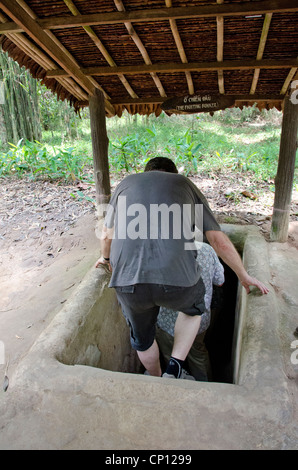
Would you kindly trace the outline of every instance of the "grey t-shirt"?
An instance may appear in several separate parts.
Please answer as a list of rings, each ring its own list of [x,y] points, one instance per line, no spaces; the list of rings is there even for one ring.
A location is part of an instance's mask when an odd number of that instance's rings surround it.
[[[221,230],[204,196],[199,190],[189,179],[182,175],[158,171],[151,171],[127,176],[117,187],[111,199],[105,223],[108,228],[114,227],[114,237],[112,241],[110,258],[112,269],[110,287],[133,285],[140,283],[148,283],[178,286],[191,286],[196,284],[200,276],[200,268],[196,261],[197,251],[194,243],[194,232],[195,226],[203,233],[209,230]]]

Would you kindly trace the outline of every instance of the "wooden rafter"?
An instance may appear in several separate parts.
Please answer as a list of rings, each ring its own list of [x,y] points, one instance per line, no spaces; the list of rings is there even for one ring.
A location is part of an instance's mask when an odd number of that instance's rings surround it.
[[[83,28],[89,36],[100,51],[105,59],[111,67],[116,67],[117,65],[107,50],[98,36],[90,26],[83,26]],[[133,98],[139,98],[135,92],[132,88],[123,74],[119,74],[119,78],[125,88],[129,94]],[[64,0],[64,2],[74,16],[79,16],[80,12],[74,4],[72,0]]]
[[[98,67],[82,68],[81,72],[86,75],[101,76],[116,75],[124,73],[127,74],[145,74],[155,72],[167,73],[191,71],[207,71],[230,70],[249,70],[257,68],[264,69],[282,69],[298,67],[298,60],[297,58],[279,60],[275,59],[269,59],[260,61],[252,60],[248,60],[244,61],[240,60],[217,62],[187,63],[173,63],[133,66],[109,67]],[[68,76],[69,74],[65,70],[59,69],[57,70],[49,71],[47,75],[49,77],[55,77]]]
[[[53,33],[53,32],[49,30],[45,30],[46,34],[50,37],[65,54],[67,54],[70,59],[74,64],[75,66],[79,67],[79,66],[74,58],[70,53],[61,43],[56,37]],[[18,0],[19,5],[36,21],[37,17],[30,7],[26,4],[25,0]],[[99,84],[91,77],[90,76],[90,80],[96,88],[100,89],[103,92],[105,99],[109,99],[109,97]],[[107,105],[107,110],[111,116],[115,113],[114,112],[108,104]],[[67,80],[71,81],[73,80],[69,79]]]
[[[268,35],[270,27],[270,25],[272,17],[272,13],[266,13],[264,21],[260,41],[257,54],[257,61],[262,60]],[[254,94],[256,90],[258,81],[259,80],[260,70],[259,68],[256,68],[254,72],[250,93]]]
[[[280,92],[281,95],[285,95],[287,92],[290,85],[293,80],[298,80],[298,68],[293,67],[290,71],[286,79]]]
[[[216,17],[217,25],[217,61],[222,63],[223,59],[224,36],[224,18],[221,14]],[[218,70],[218,83],[220,95],[225,93],[224,86],[224,77],[223,70]],[[223,4],[224,0],[217,0],[217,4]]]
[[[152,63],[148,53],[145,47],[137,33],[134,28],[131,22],[124,22],[124,26],[125,26],[131,38],[132,38],[140,52],[144,60],[146,65],[151,65]],[[153,72],[151,76],[159,92],[162,97],[166,97],[167,96],[165,92],[164,88],[157,74]],[[115,5],[118,11],[124,12],[125,10],[122,0],[114,0]]]
[[[169,20],[171,29],[176,45],[178,51],[181,59],[182,63],[188,63],[188,60],[186,56],[184,48],[178,29],[177,24],[175,19],[171,19]],[[195,93],[193,82],[191,75],[191,72],[187,71],[186,70],[185,74],[187,82],[189,94],[191,95]],[[169,8],[173,7],[172,6],[172,0],[165,0],[166,6]]]
[[[83,74],[79,68],[75,66],[69,58],[46,33],[28,13],[14,0],[0,0],[0,6],[6,14],[12,18],[15,22],[21,26],[28,35],[55,61],[84,89],[90,94],[92,95],[94,91],[94,87],[88,78]]]
[[[33,43],[28,39],[21,33],[17,33],[15,34],[11,33],[6,35],[10,41],[14,43],[16,46],[37,63],[46,71],[52,70],[56,68],[56,64],[50,59]],[[66,78],[61,77],[56,80],[68,91],[72,94],[79,100],[83,100],[88,99],[88,95],[70,78],[66,77]],[[0,14],[0,22],[5,23],[7,20],[4,15]]]
[[[48,79],[54,79],[64,87],[63,95],[76,99],[74,103],[87,101],[97,87],[102,90],[110,108],[109,115],[122,114],[121,104],[115,103],[114,111],[111,104],[114,93],[120,101],[127,99],[135,100],[130,106],[132,113],[138,112],[138,96],[129,84],[129,75],[135,75],[134,80],[140,91],[150,86],[150,75],[154,81],[161,99],[165,98],[166,94],[160,79],[162,73],[169,89],[176,93],[195,93],[191,72],[210,72],[201,74],[202,78],[210,77],[204,85],[216,91],[217,85],[219,94],[225,94],[224,70],[251,70],[254,77],[249,84],[251,97],[255,97],[261,70],[275,70],[270,79],[270,84],[278,74],[278,69],[286,69],[287,78],[275,92],[283,99],[298,71],[298,57],[291,57],[291,50],[280,55],[281,47],[272,47],[272,53],[277,59],[263,59],[272,14],[288,12],[293,15],[277,15],[276,21],[280,20],[282,41],[285,41],[285,27],[298,11],[298,0],[277,0],[231,1],[217,0],[212,2],[180,2],[181,7],[173,7],[173,0],[164,0],[164,4],[156,8],[141,9],[156,2],[139,2],[136,8],[134,1],[127,12],[124,0],[114,0],[117,10],[111,11],[93,9],[93,14],[81,14],[75,5],[76,0],[63,0],[72,13],[67,16],[56,16],[56,10],[51,7],[51,2],[36,2],[36,9],[34,13],[27,4],[27,0],[0,0],[0,11],[4,12],[0,20],[0,32],[17,45],[18,49],[13,47],[9,41],[4,41],[4,47],[20,60],[40,76],[46,72],[45,81],[57,88],[57,94],[62,88]],[[262,15],[264,22],[255,60],[224,60],[224,18],[230,17],[236,29],[236,17],[256,15]],[[217,26],[217,49],[210,52],[208,62],[189,63],[181,36],[189,24],[193,35],[197,33],[194,18],[214,18]],[[122,66],[118,66],[100,39],[100,33],[96,34],[91,26],[96,25],[123,24],[138,50],[130,51],[136,59],[139,50],[145,63],[138,65],[130,64],[126,55]],[[166,27],[169,22],[179,56],[176,63],[153,63],[137,29],[146,23],[147,38],[152,38],[156,28],[162,25],[163,20]],[[83,50],[80,45],[71,40],[72,30],[67,28],[83,27],[108,62],[98,68],[96,61],[87,68],[82,67],[71,54],[71,50],[66,49],[54,33],[56,28],[60,30],[58,35],[70,37],[69,44],[73,44],[76,50]],[[235,86],[235,75],[226,73],[226,81],[231,81],[233,90],[240,92],[250,79],[246,73],[239,74],[239,84]],[[96,77],[108,77],[112,75],[117,79],[111,79],[110,98],[100,86]],[[193,46],[199,60],[202,47],[200,41],[195,40]],[[246,37],[249,37],[250,22],[244,25]],[[158,36],[157,42],[163,48],[165,37]],[[289,44],[293,44],[295,37],[294,32],[289,37]],[[240,41],[237,56],[244,46],[244,42]],[[253,38],[247,42],[249,47],[253,47]],[[231,53],[231,42],[227,46],[227,53]],[[121,44],[118,44],[117,54],[121,54]],[[150,103],[155,107],[152,112],[156,112],[159,105]],[[188,18],[193,21],[175,21]],[[149,36],[150,21],[153,28]],[[134,22],[140,23],[135,30]],[[90,4],[95,6],[96,2],[92,0]],[[36,65],[30,61],[30,57],[35,61]],[[208,27],[202,26],[207,33]],[[186,81],[182,79],[185,73]],[[155,20],[159,25],[154,25]],[[141,111],[145,109],[143,105]]]
[[[234,101],[243,102],[256,102],[260,101],[269,102],[281,102],[284,98],[279,95],[253,95],[248,94],[244,95],[226,95],[233,97]],[[127,98],[111,100],[112,105],[127,105],[150,104],[160,104],[164,102],[163,98],[159,96],[143,99],[138,99],[136,100]]]
[[[20,25],[29,36],[71,76],[75,80],[89,93],[92,94],[94,89],[89,80],[73,63],[65,53],[61,51],[52,39],[47,35],[27,12],[14,0],[0,0],[0,6],[4,12]]]
[[[103,24],[112,24],[128,22],[150,22],[174,19],[207,18],[221,16],[227,17],[232,16],[241,16],[270,13],[298,12],[298,7],[297,0],[264,0],[260,1],[226,4],[215,4],[192,7],[180,7],[160,9],[160,8],[153,9],[107,13],[59,17],[40,19],[36,21],[39,27],[43,29],[58,29],[82,26],[91,26]],[[24,32],[21,25],[17,22],[5,25],[3,30],[0,27],[0,34],[4,32]],[[12,0],[8,2],[5,1],[6,5],[16,3]]]
[[[26,33],[56,62],[69,74],[71,78],[81,86],[89,95],[93,95],[95,87],[93,81],[82,73],[80,69],[69,53],[58,44],[56,39],[55,41],[48,32],[41,29],[35,20],[33,14],[29,14],[27,4],[25,10],[20,4],[14,0],[0,0],[0,6],[4,12],[23,28]],[[114,115],[114,110],[108,101],[106,99],[106,107],[107,111],[110,115]]]

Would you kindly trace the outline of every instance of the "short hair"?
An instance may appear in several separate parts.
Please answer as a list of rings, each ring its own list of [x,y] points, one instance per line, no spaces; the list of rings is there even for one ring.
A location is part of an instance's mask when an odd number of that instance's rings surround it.
[[[147,163],[144,170],[145,172],[157,170],[158,171],[163,171],[171,173],[178,173],[178,169],[173,161],[166,157],[155,157],[151,159],[147,162]]]

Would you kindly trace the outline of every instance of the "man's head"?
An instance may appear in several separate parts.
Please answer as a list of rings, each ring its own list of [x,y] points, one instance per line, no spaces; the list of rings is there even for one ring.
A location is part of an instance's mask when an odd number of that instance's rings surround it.
[[[168,158],[164,157],[155,157],[148,161],[146,165],[144,170],[145,172],[150,171],[161,171],[173,173],[178,173],[178,171],[174,162]]]

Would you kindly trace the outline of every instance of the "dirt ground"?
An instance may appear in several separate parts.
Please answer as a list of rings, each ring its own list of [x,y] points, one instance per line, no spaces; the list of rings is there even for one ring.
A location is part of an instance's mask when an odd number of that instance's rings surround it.
[[[69,184],[60,184],[56,182],[33,181],[28,178],[22,179],[1,179],[0,196],[0,266],[0,340],[5,348],[5,357],[0,359],[0,378],[1,390],[5,372],[11,376],[18,363],[79,284],[87,272],[91,269],[99,255],[99,242],[96,229],[96,215],[94,203],[95,192],[93,185],[80,182],[73,182]],[[220,223],[253,224],[258,226],[266,239],[269,240],[272,208],[274,196],[267,183],[260,183],[252,189],[249,178],[245,174],[237,175],[215,174],[209,177],[197,176],[192,178],[207,198]],[[298,248],[298,193],[293,191],[290,229],[288,246]],[[120,178],[112,177],[114,187]]]

